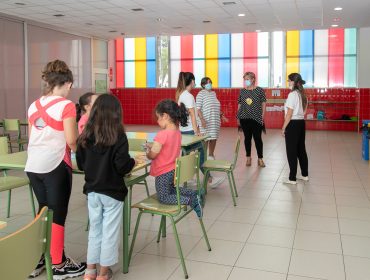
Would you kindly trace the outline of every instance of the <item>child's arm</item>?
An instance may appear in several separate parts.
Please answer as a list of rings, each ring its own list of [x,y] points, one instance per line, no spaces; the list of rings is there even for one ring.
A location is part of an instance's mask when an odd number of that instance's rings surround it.
[[[161,143],[155,141],[151,146],[147,145],[147,151],[146,155],[148,159],[154,160],[158,155],[160,152],[162,148],[162,144],[159,144]]]
[[[129,154],[129,150],[128,141],[126,136],[125,134],[119,138],[117,145],[116,143],[117,147],[115,153],[114,160],[114,164],[116,168],[117,172],[123,176],[131,172],[131,171],[135,165],[135,159],[131,158]]]

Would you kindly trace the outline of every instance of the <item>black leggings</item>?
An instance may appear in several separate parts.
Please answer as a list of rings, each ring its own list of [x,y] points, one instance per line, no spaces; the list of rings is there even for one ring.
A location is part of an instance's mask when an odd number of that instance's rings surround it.
[[[289,180],[296,181],[297,169],[297,162],[299,159],[300,169],[301,167],[302,176],[308,176],[308,159],[305,146],[305,120],[291,120],[287,126],[285,130],[285,134],[286,150],[290,171]]]
[[[63,161],[54,170],[48,173],[42,173],[44,174],[37,173],[27,172],[31,185],[38,201],[39,207],[39,211],[45,206],[54,211],[53,212],[53,222],[59,225],[64,226],[68,210],[69,201],[71,193],[72,181],[72,172],[70,167]]]
[[[253,136],[257,152],[258,158],[261,159],[263,158],[263,152],[262,131],[262,125],[252,119],[240,119],[240,124],[242,128],[244,135],[244,143],[246,152],[246,156],[249,157],[251,156],[251,148],[252,142],[251,144],[252,136]]]

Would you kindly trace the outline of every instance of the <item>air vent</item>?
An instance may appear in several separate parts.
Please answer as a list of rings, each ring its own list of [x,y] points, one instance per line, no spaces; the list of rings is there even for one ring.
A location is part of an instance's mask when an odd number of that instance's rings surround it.
[[[25,3],[17,2],[13,4],[22,6],[27,5]]]
[[[208,20],[203,20],[203,23],[210,23],[212,21]]]
[[[178,27],[173,27],[173,29],[181,29],[183,27],[180,26],[176,26]]]
[[[109,33],[116,33],[118,31],[114,30],[110,30]]]
[[[59,17],[64,17],[66,15],[60,14],[56,14],[52,16]]]
[[[94,24],[90,23],[86,23],[86,25],[92,26]]]
[[[228,2],[223,2],[223,5],[234,5],[237,3],[232,1],[226,1]]]
[[[131,9],[131,10],[136,12],[143,11],[143,9],[141,8],[133,8],[135,9]]]

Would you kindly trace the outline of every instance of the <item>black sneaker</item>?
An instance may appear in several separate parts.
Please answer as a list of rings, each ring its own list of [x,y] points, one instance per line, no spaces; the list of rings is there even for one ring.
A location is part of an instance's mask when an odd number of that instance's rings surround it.
[[[29,278],[34,278],[38,276],[44,271],[46,267],[45,264],[45,260],[44,256],[42,256],[39,262],[34,270],[29,276]]]
[[[195,205],[194,208],[193,208],[196,213],[198,217],[198,218],[202,218],[203,216],[203,212],[201,204],[201,199],[199,195],[197,195],[197,200]]]
[[[75,261],[68,257],[64,265],[60,268],[58,268],[55,266],[52,267],[53,277],[54,280],[60,280],[64,279],[71,278],[83,275],[87,266],[85,262],[77,263]]]

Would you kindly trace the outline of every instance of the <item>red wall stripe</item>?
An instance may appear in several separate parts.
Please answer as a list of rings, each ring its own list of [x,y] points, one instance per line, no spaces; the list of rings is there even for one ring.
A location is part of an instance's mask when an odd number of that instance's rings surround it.
[[[124,87],[124,40],[122,37],[121,39],[117,39],[115,40],[116,60],[116,87],[119,88]]]
[[[186,72],[193,72],[193,35],[188,35],[184,36],[181,36],[181,71]]]
[[[257,55],[258,57],[257,44],[257,34],[256,32],[252,32],[250,33],[244,33],[244,72],[252,72],[256,74],[257,77],[258,66]]]
[[[329,87],[342,87],[344,82],[344,29],[340,28],[336,28],[334,29],[329,29],[329,50],[328,67],[328,71]]]

